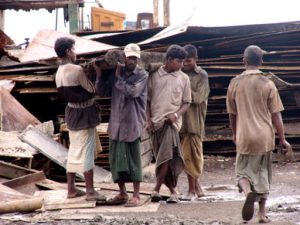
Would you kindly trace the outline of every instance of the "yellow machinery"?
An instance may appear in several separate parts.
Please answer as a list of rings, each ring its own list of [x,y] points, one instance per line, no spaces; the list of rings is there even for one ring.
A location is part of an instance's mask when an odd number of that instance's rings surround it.
[[[102,8],[92,7],[91,9],[92,29],[94,31],[110,31],[121,30],[125,27],[123,25],[126,16],[122,13],[108,10]]]

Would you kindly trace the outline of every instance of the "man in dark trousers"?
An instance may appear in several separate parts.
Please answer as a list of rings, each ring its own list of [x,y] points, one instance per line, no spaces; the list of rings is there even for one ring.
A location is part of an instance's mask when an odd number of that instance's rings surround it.
[[[242,211],[242,218],[247,221],[252,219],[254,212],[254,203],[257,199],[259,203],[259,209],[258,214],[260,223],[271,222],[266,215],[266,201],[270,189],[272,174],[272,150],[275,149],[275,134],[272,125],[276,128],[280,144],[284,149],[288,149],[292,146],[285,139],[283,123],[281,115],[281,111],[284,109],[277,89],[273,82],[268,77],[268,73],[264,73],[258,69],[262,65],[263,59],[263,50],[254,44],[245,48],[243,61],[246,69],[242,74],[232,79],[228,88],[227,97],[227,110],[229,114],[230,123],[233,134],[233,141],[235,142],[237,154],[236,159],[236,171],[239,190],[245,193],[246,199]]]

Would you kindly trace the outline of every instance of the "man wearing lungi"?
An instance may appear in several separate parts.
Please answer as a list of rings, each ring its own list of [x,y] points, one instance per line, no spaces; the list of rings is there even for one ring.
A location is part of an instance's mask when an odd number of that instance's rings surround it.
[[[82,67],[74,64],[76,60],[75,47],[75,41],[72,39],[63,37],[57,39],[54,46],[57,56],[61,59],[61,63],[57,71],[55,79],[59,94],[62,98],[62,99],[68,103],[65,109],[65,121],[69,131],[70,147],[69,147],[67,163],[66,167],[67,171],[68,193],[67,198],[73,198],[79,196],[80,194],[75,186],[75,173],[83,173],[85,178],[86,188],[86,200],[91,201],[104,201],[105,197],[101,195],[94,189],[93,176],[94,161],[96,150],[101,148],[99,139],[97,135],[95,127],[100,123],[98,112],[98,108],[95,104],[94,100],[95,90],[94,86],[85,73]]]
[[[183,119],[182,127],[180,131],[183,154],[185,166],[184,169],[187,174],[189,187],[188,188],[188,192],[181,197],[181,200],[189,201],[205,195],[198,180],[203,171],[203,167],[204,163],[202,142],[205,132],[205,122],[207,107],[208,96],[210,91],[207,72],[197,65],[197,60],[198,56],[197,49],[195,46],[189,44],[184,46],[188,56],[184,59],[183,64],[182,71],[186,73],[189,77],[191,86],[192,100],[191,104],[186,113],[182,115],[182,121]]]
[[[108,200],[108,204],[114,205],[123,204],[128,207],[138,206],[140,202],[139,190],[142,179],[142,170],[140,150],[140,137],[145,126],[147,98],[147,91],[148,73],[136,63],[140,56],[140,47],[132,43],[125,46],[124,51],[124,60],[125,64],[118,63],[117,68],[114,75],[107,77],[102,76],[100,68],[97,71],[97,77],[96,84],[97,92],[100,96],[104,96],[107,92],[107,88],[111,87],[111,109],[108,130],[110,140],[109,159],[112,176],[115,183],[118,183],[120,193],[113,198]],[[132,182],[134,190],[132,198],[128,199],[125,183]]]
[[[186,56],[186,52],[183,47],[176,45],[171,45],[168,49],[166,55],[166,63],[160,67],[155,72],[150,75],[148,85],[148,109],[147,113],[148,119],[148,129],[152,132],[151,137],[152,137],[153,149],[156,160],[156,183],[151,198],[152,202],[157,202],[162,199],[159,193],[162,184],[165,184],[169,188],[171,195],[167,202],[170,203],[178,203],[178,197],[175,189],[177,184],[178,176],[183,170],[184,165],[181,147],[179,137],[179,132],[182,122],[182,114],[188,109],[191,102],[191,90],[189,78],[186,74],[181,71],[182,63]]]
[[[246,197],[242,211],[242,218],[247,221],[252,219],[254,212],[254,203],[257,199],[259,203],[259,208],[258,215],[260,223],[271,222],[266,215],[266,201],[269,193],[272,175],[272,151],[275,147],[275,134],[273,128],[273,124],[277,131],[280,145],[285,149],[289,149],[290,145],[285,139],[283,123],[281,115],[281,111],[284,109],[277,89],[273,82],[267,77],[269,73],[264,73],[258,69],[262,65],[263,51],[258,46],[252,45],[245,48],[243,61],[246,69],[242,74],[232,79],[228,88],[227,97],[227,110],[229,114],[230,123],[233,134],[233,141],[235,142],[237,154],[236,161],[236,171],[239,189],[244,193]]]

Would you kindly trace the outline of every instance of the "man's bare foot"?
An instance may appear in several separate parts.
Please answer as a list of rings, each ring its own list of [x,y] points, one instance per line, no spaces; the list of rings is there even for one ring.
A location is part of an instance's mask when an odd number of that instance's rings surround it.
[[[117,195],[112,198],[108,199],[106,203],[109,205],[119,205],[126,204],[128,200],[128,195],[126,194],[119,194]]]
[[[200,198],[206,195],[201,191],[199,192],[197,192],[197,197]]]
[[[133,197],[126,202],[125,207],[136,207],[140,205],[140,198],[138,197]]]
[[[106,201],[106,197],[105,196],[100,194],[99,192],[95,191],[92,193],[86,193],[86,200],[89,201]]]
[[[269,223],[272,221],[266,216],[259,216],[259,218],[258,222],[261,223]]]
[[[68,192],[67,197],[68,199],[73,198],[75,198],[80,197],[85,195],[85,192],[81,190],[76,188],[74,192]]]

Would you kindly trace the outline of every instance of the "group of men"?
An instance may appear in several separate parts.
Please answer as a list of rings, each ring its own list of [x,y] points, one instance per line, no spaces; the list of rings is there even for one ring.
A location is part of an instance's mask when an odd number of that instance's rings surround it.
[[[140,152],[140,138],[145,127],[150,134],[156,163],[155,173],[157,179],[150,198],[152,202],[161,201],[160,188],[164,183],[170,191],[170,196],[167,200],[168,203],[176,203],[180,200],[193,200],[204,196],[199,180],[204,164],[202,143],[204,135],[208,96],[210,91],[207,72],[197,65],[198,52],[196,46],[188,45],[182,47],[178,45],[172,45],[166,50],[166,62],[149,73],[138,65],[138,60],[141,56],[140,46],[132,43],[124,47],[124,64],[118,63],[116,70],[108,76],[103,75],[100,67],[93,63],[93,67],[97,76],[95,85],[80,66],[75,65],[76,57],[74,50],[75,42],[69,38],[58,38],[55,44],[55,50],[61,62],[56,75],[56,83],[61,97],[68,103],[65,112],[65,119],[69,130],[70,144],[67,166],[68,198],[76,197],[81,194],[76,188],[74,183],[75,173],[80,172],[84,173],[86,185],[86,200],[105,201],[111,205],[122,204],[129,207],[137,206],[141,204],[139,193],[142,171]],[[249,46],[244,53],[245,72],[233,79],[229,85],[227,97],[227,105],[233,137],[237,150],[237,159],[236,170],[238,181],[238,187],[245,193],[246,198],[242,211],[243,220],[249,220],[253,217],[255,200],[259,201],[259,214],[260,222],[269,222],[266,215],[265,204],[271,181],[271,152],[274,148],[274,134],[272,122],[277,130],[281,145],[285,148],[290,148],[289,144],[285,139],[282,120],[280,112],[283,108],[278,92],[273,82],[268,79],[264,73],[258,70],[262,62],[263,51],[258,46]],[[99,111],[94,99],[95,94],[102,96],[111,96],[111,109],[108,130],[110,140],[109,155],[110,168],[113,180],[119,187],[119,193],[114,197],[108,200],[94,189],[93,180],[93,171],[95,150],[99,148],[99,142],[95,128],[99,123]],[[186,172],[189,186],[187,193],[179,197],[176,188],[179,174],[184,170]],[[129,182],[133,183],[134,193],[129,199],[125,184]]]

